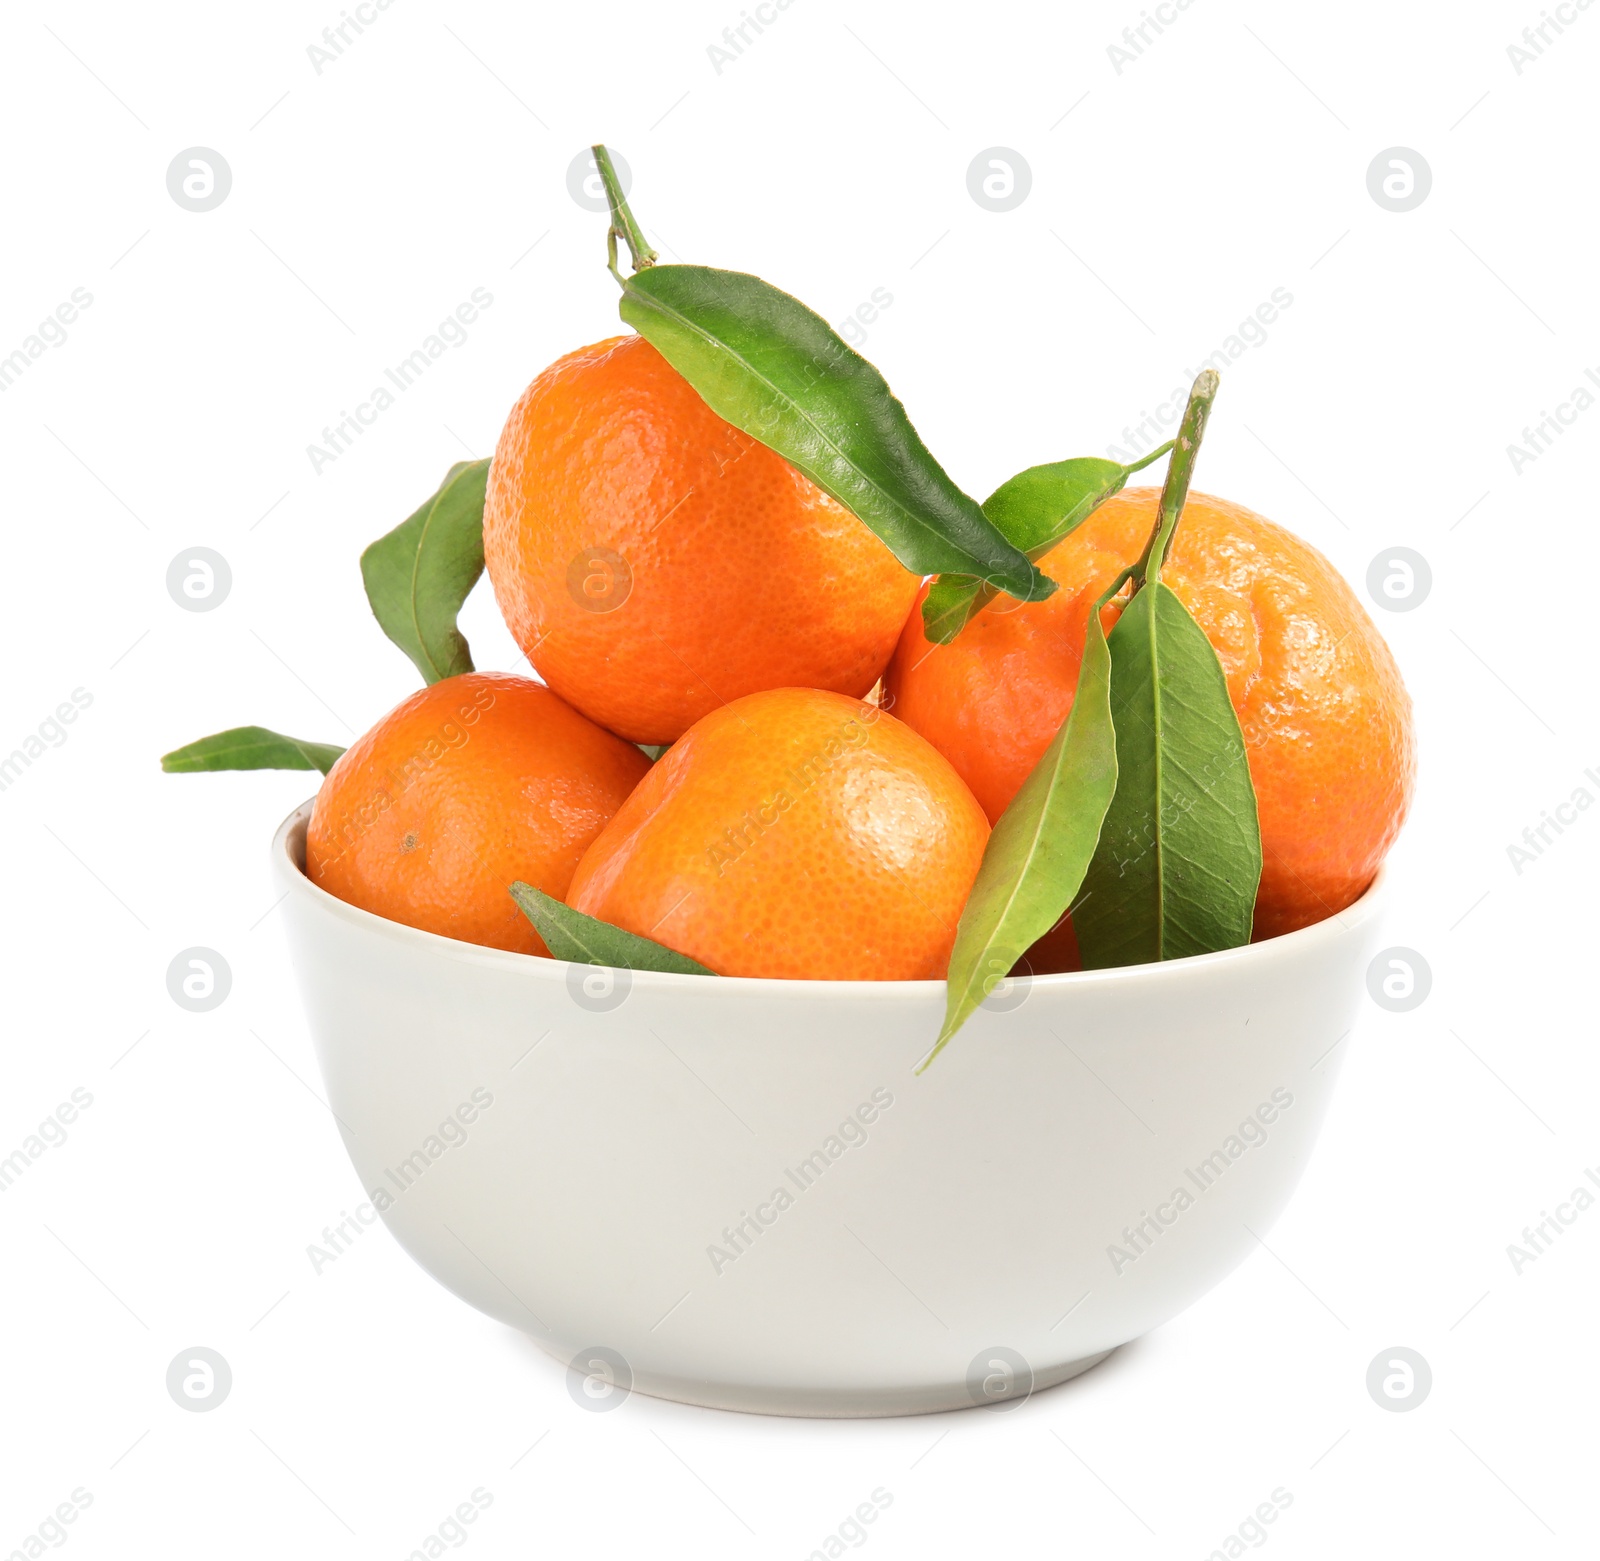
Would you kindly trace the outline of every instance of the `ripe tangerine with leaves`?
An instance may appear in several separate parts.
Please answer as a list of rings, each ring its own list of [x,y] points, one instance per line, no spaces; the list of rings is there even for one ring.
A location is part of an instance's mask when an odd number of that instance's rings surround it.
[[[1317,549],[1241,505],[1192,491],[1161,576],[1195,618],[1219,656],[1244,737],[1259,816],[1264,863],[1254,916],[1254,938],[1274,936],[1316,922],[1348,906],[1364,892],[1404,822],[1414,786],[1415,750],[1411,704],[1391,652],[1344,578]],[[1003,812],[1071,710],[1091,605],[1143,546],[1155,522],[1159,490],[1144,487],[1116,494],[1039,562],[1061,589],[1046,602],[1023,604],[1001,598],[980,611],[949,646],[927,641],[919,609],[907,621],[885,683],[887,707],[936,746],[967,781],[992,821]],[[1114,601],[1102,615],[1108,633],[1119,609]]]
[[[484,519],[484,553],[495,596],[513,637],[550,687],[598,723],[636,742],[669,743],[717,706],[759,690],[798,685],[863,697],[881,676],[921,582],[864,523],[771,449],[724,421],[647,340],[629,336],[609,339],[562,357],[533,380],[504,425],[490,471]]]

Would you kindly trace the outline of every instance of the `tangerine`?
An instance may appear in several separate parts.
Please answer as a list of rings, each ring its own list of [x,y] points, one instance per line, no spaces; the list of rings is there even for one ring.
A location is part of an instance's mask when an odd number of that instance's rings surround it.
[[[484,520],[485,560],[499,607],[515,640],[548,686],[592,719],[635,742],[671,743],[703,716],[734,698],[775,687],[804,686],[862,697],[882,676],[920,583],[864,523],[769,448],[723,421],[647,340],[633,335],[601,341],[556,361],[532,382],[506,421],[491,467]]]
[[[979,867],[989,832],[982,810],[951,765],[910,728],[870,704],[825,690],[783,689],[748,695],[703,717],[661,758],[585,853],[566,898],[574,908],[685,953],[722,975],[834,980],[912,980],[944,977],[960,914]]]
[[[306,872],[313,882],[350,904],[413,927],[485,946],[537,954],[549,952],[509,895],[509,885],[520,878],[559,898],[565,895],[578,860],[651,765],[638,748],[599,728],[543,686],[522,677],[474,672],[447,678],[411,695],[377,723],[334,763],[317,795],[306,837]]]
[[[1316,548],[1239,504],[1191,491],[1160,576],[1194,616],[1218,654],[1242,729],[1258,806],[1264,862],[1254,917],[1254,938],[1271,937],[1320,920],[1352,904],[1368,887],[1404,820],[1414,787],[1415,749],[1410,700],[1388,646],[1344,578]],[[1155,524],[1159,489],[1127,490],[1108,501],[1039,562],[1061,588],[1047,601],[1025,604],[999,597],[974,617],[953,643],[940,647],[925,639],[919,605],[907,621],[885,681],[885,706],[939,749],[966,781],[992,821],[999,818],[1071,709],[1091,606],[1123,567],[1135,561]],[[1102,615],[1108,632],[1119,609],[1114,601]]]

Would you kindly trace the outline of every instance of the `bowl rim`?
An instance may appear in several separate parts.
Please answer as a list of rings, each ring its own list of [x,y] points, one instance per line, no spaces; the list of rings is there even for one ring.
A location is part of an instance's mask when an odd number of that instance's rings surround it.
[[[569,971],[594,968],[559,959],[478,945],[397,922],[345,902],[312,882],[303,868],[303,825],[309,822],[315,794],[289,813],[273,834],[272,863],[287,885],[285,897],[296,894],[325,914],[396,943],[465,963],[491,966],[526,978],[566,980]],[[1356,929],[1380,914],[1387,902],[1388,870],[1382,863],[1365,892],[1349,906],[1301,929],[1231,949],[1163,961],[1086,971],[1027,976],[1030,985],[1047,991],[1182,979],[1187,973],[1246,963],[1266,965],[1286,957],[1312,957],[1318,947]],[[917,1000],[945,992],[946,980],[852,981],[718,976],[714,979],[692,974],[630,970],[630,982],[651,989],[818,999]]]

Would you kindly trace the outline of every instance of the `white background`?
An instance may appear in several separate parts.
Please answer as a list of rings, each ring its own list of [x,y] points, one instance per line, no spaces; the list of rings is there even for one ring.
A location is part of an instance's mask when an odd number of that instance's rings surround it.
[[[706,52],[741,9],[727,4],[541,8],[397,0],[319,75],[306,55],[340,5],[69,7],[23,3],[0,19],[6,229],[0,355],[80,286],[94,303],[0,398],[7,568],[0,750],[10,751],[80,687],[91,707],[0,799],[7,929],[0,1156],[79,1087],[94,1104],[0,1199],[0,1555],[21,1544],[76,1486],[94,1497],[64,1541],[73,1556],[404,1557],[478,1486],[494,1497],[466,1543],[472,1555],[805,1557],[877,1486],[894,1498],[866,1539],[873,1555],[1207,1556],[1278,1486],[1294,1496],[1263,1546],[1276,1556],[1592,1554],[1600,1210],[1517,1275],[1505,1249],[1599,1164],[1593,987],[1596,812],[1516,872],[1506,848],[1600,768],[1593,643],[1595,409],[1518,475],[1506,447],[1600,366],[1595,330],[1594,101],[1600,10],[1582,12],[1519,76],[1506,56],[1537,5],[1284,6],[1199,0],[1119,74],[1106,54],[1139,5],[981,6],[959,21],[924,6],[797,0],[719,75]],[[1198,483],[1285,523],[1324,549],[1359,587],[1380,551],[1406,545],[1431,563],[1432,594],[1411,613],[1378,611],[1416,700],[1422,767],[1414,812],[1396,853],[1389,939],[1426,956],[1434,988],[1410,1014],[1367,1005],[1317,1157],[1270,1245],[1183,1317],[1023,1408],[861,1424],[758,1419],[633,1398],[611,1415],[578,1410],[559,1364],[439,1289],[378,1229],[317,1275],[305,1249],[363,1195],[327,1114],[272,906],[265,847],[307,776],[161,776],[160,752],[242,721],[344,744],[416,684],[367,614],[355,560],[464,457],[490,453],[506,410],[548,360],[619,330],[599,217],[568,196],[567,165],[596,137],[623,150],[638,212],[667,256],[759,272],[838,321],[880,287],[894,298],[865,343],[956,480],[980,497],[1020,466],[1104,449],[1279,286],[1294,303],[1225,376]],[[468,338],[320,476],[306,449],[478,286],[495,299]],[[190,944],[224,952],[235,986],[215,1012],[186,1014],[166,994],[167,963]],[[218,1410],[185,1414],[165,1392],[167,1362],[193,1344],[222,1352],[235,1384]],[[1415,1411],[1387,1413],[1365,1391],[1368,1361],[1395,1344],[1422,1352],[1435,1385]],[[229,560],[233,590],[216,612],[182,612],[164,586],[169,561],[200,544]],[[168,197],[166,167],[190,146],[219,151],[233,170],[228,200],[200,215]],[[1420,151],[1434,175],[1428,200],[1398,215],[1368,195],[1368,163],[1395,145]],[[1029,199],[998,215],[968,197],[968,163],[999,145],[1032,167]],[[465,616],[479,666],[516,662],[485,588]]]

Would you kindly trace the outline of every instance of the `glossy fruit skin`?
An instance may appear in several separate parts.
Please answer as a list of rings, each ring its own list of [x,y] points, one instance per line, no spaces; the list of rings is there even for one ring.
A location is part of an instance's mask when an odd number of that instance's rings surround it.
[[[982,810],[950,765],[912,730],[863,701],[820,690],[786,689],[749,695],[703,717],[665,754],[585,854],[567,896],[571,906],[683,952],[723,975],[842,980],[930,980],[944,976],[960,913],[979,867],[989,831]]]
[[[1351,904],[1366,890],[1406,817],[1414,785],[1416,759],[1410,700],[1388,647],[1347,582],[1316,549],[1241,505],[1191,491],[1162,578],[1187,606],[1218,653],[1246,742],[1261,824],[1264,866],[1253,923],[1256,940],[1317,922]],[[1003,811],[1071,708],[1091,604],[1125,565],[1136,560],[1153,526],[1160,490],[1144,487],[1115,496],[1039,563],[1061,588],[1044,603],[1022,605],[1000,597],[973,620],[951,646],[932,646],[922,634],[920,606],[908,620],[886,680],[885,705],[945,753],[994,821]],[[1108,606],[1103,619],[1109,631],[1117,609]]]
[[[557,897],[564,896],[579,858],[651,766],[640,750],[594,725],[547,689],[524,677],[474,672],[442,680],[404,700],[335,762],[317,796],[306,836],[306,871],[313,882],[344,901],[405,925],[489,947],[545,955],[549,952],[510,897],[509,885],[520,878]]]
[[[721,420],[648,341],[632,335],[604,341],[561,358],[535,379],[507,419],[491,466],[484,522],[486,565],[504,618],[530,663],[553,689],[598,723],[636,742],[669,743],[722,703],[762,689],[799,685],[864,696],[882,675],[920,582],[863,523],[771,450]]]

